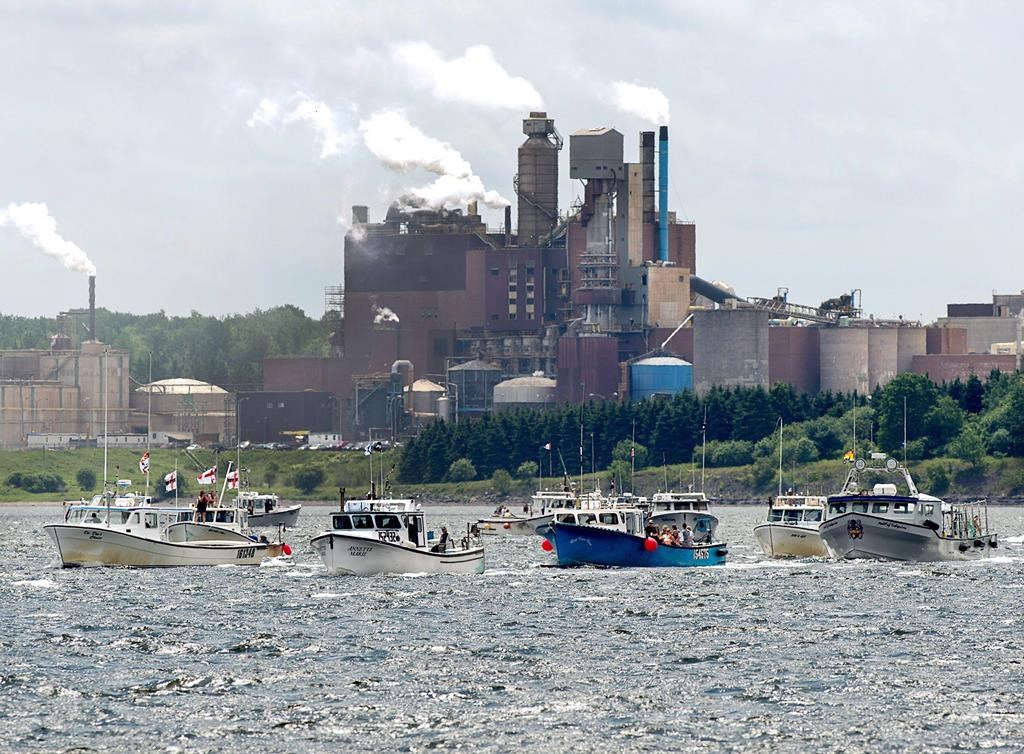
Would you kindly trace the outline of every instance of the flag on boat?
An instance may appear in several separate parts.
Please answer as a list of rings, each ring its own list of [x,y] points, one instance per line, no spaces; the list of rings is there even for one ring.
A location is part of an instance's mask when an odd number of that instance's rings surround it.
[[[853,450],[849,450],[843,455],[843,460],[847,462],[851,462],[855,460],[855,454]]]
[[[139,466],[141,473],[145,474],[149,474],[150,468],[150,454],[147,450],[142,457],[139,462]]]
[[[164,476],[165,490],[167,492],[171,492],[177,489],[177,471],[173,471]]]
[[[543,450],[551,452],[552,448],[552,444],[553,443],[549,442],[543,446]]]
[[[200,473],[197,477],[198,484],[203,485],[216,485],[217,481],[217,469],[216,466],[208,469]]]
[[[239,485],[239,471],[236,469],[227,473],[225,477],[228,489],[238,489]]]
[[[377,441],[367,445],[364,450],[364,455],[369,455],[373,452],[384,452],[384,447],[382,441]]]

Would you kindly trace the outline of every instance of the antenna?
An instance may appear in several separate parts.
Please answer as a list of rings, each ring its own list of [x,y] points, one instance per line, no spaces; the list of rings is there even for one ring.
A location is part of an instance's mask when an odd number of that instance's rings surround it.
[[[782,481],[783,469],[783,419],[780,415],[779,422],[779,471],[778,492],[778,496],[782,496],[782,489],[783,485]]]

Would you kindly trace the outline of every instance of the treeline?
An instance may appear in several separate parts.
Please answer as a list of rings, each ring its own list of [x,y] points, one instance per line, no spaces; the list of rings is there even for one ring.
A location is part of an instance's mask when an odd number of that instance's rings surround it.
[[[986,384],[976,377],[938,387],[922,375],[904,374],[870,395],[800,394],[782,383],[770,388],[715,388],[701,398],[692,392],[632,403],[596,402],[544,411],[512,411],[457,425],[435,421],[406,443],[398,480],[407,483],[430,483],[465,478],[470,468],[474,478],[490,478],[496,471],[523,476],[523,467],[549,474],[549,461],[557,477],[564,467],[571,477],[581,470],[606,469],[615,461],[621,471],[623,451],[613,452],[620,441],[634,439],[649,464],[700,462],[702,438],[706,435],[705,457],[709,466],[729,466],[759,463],[766,471],[779,460],[778,429],[783,422],[783,461],[787,465],[843,456],[856,442],[859,455],[874,451],[902,455],[905,435],[908,461],[948,454],[977,465],[988,455],[1024,455],[1024,376],[994,372]],[[551,442],[551,457],[542,447]]]
[[[151,353],[153,380],[177,377],[193,378],[213,383],[232,390],[257,388],[262,384],[263,357],[279,355],[298,355],[317,356],[326,354],[329,322],[310,318],[298,307],[287,305],[264,310],[223,317],[206,316],[194,311],[188,316],[168,316],[163,312],[141,315],[96,310],[97,330],[100,340],[115,347],[128,349],[131,354],[131,375],[137,382],[147,382],[149,375],[149,359]],[[48,348],[57,324],[54,319],[0,315],[0,349]]]

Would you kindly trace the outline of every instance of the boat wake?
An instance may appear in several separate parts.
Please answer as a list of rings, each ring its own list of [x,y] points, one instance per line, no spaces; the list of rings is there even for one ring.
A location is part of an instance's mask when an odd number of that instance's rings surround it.
[[[52,589],[60,587],[58,583],[49,579],[28,579],[10,582],[12,586],[24,586],[43,589]]]

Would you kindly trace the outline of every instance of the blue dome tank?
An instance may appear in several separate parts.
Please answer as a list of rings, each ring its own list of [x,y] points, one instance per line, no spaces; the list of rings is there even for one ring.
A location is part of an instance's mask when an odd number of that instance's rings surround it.
[[[693,388],[693,367],[689,362],[675,357],[661,356],[645,358],[630,365],[630,399],[635,401],[658,395],[673,395]]]

